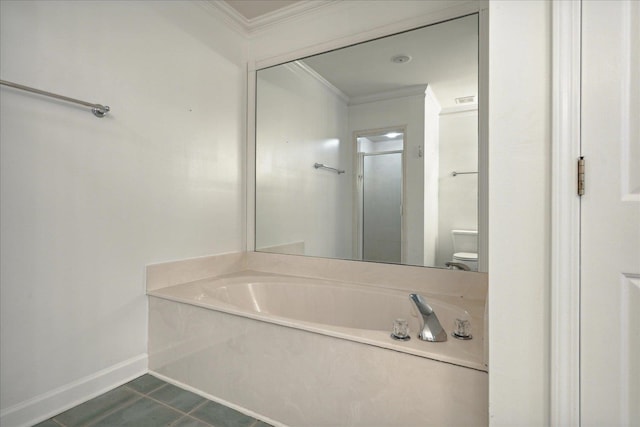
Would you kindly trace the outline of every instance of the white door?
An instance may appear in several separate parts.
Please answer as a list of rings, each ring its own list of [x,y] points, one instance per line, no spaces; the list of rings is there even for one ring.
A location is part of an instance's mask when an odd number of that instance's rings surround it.
[[[640,426],[640,62],[640,4],[637,0],[593,1],[582,1],[582,151],[586,164],[586,191],[581,201],[581,351],[580,355],[581,425],[586,426]]]

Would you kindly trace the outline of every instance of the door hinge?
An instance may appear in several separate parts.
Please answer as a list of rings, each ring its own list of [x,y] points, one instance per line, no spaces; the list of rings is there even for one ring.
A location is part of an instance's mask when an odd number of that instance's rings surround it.
[[[585,193],[585,163],[584,156],[581,156],[578,160],[578,169],[577,190],[577,194],[582,197]]]

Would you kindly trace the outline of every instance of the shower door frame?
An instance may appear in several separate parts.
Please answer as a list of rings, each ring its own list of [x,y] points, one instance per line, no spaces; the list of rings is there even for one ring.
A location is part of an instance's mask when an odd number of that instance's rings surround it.
[[[378,135],[391,132],[398,132],[403,134],[403,150],[393,150],[369,154],[388,154],[401,152],[402,173],[401,188],[401,243],[400,248],[401,252],[400,263],[404,265],[406,260],[406,228],[405,214],[406,186],[406,156],[407,136],[406,124],[401,126],[395,126],[357,131],[353,131],[353,139],[354,165],[353,169],[355,172],[353,182],[353,202],[355,207],[353,210],[353,230],[352,234],[354,243],[353,248],[353,256],[355,260],[364,261],[363,256],[363,230],[364,226],[363,215],[363,161],[365,153],[359,152],[358,138]]]

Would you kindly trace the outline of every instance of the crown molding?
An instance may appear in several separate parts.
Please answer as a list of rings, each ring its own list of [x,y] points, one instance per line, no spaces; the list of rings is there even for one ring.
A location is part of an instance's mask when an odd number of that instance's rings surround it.
[[[222,14],[224,21],[236,30],[242,32],[246,37],[255,32],[286,21],[291,20],[310,13],[320,8],[335,5],[343,0],[301,0],[301,1],[269,13],[250,19],[245,17],[223,0],[201,0],[209,8],[214,9]]]
[[[249,33],[247,28],[242,19],[246,19],[224,1],[220,0],[195,0],[194,3],[210,14],[223,21],[227,26],[241,35],[247,37]]]
[[[324,86],[330,91],[337,96],[344,102],[349,105],[350,98],[342,91],[327,80],[313,69],[303,62],[301,61],[296,61],[291,64],[295,64],[296,66],[316,80]]]
[[[354,97],[349,100],[349,105],[356,105],[373,102],[404,97],[420,95],[424,96],[429,88],[429,85],[413,85],[393,90],[385,91],[368,95]]]

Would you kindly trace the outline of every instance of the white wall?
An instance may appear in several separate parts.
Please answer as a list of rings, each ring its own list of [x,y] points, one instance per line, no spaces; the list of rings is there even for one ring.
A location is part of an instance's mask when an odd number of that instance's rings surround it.
[[[455,229],[478,230],[478,174],[452,176],[453,171],[461,172],[478,171],[478,117],[477,110],[442,114],[440,118],[439,187],[439,237],[436,264],[443,267],[446,261],[451,261],[454,252],[451,234],[451,230]]]
[[[490,421],[493,426],[534,426],[549,425],[549,327],[550,233],[550,110],[551,2],[529,1],[508,2],[496,1],[490,3],[489,52],[489,194],[489,316],[490,338],[489,361],[490,383]]]
[[[3,87],[0,91],[1,111],[1,331],[0,358],[2,425],[20,425],[48,415],[146,369],[147,305],[144,286],[144,265],[155,262],[243,249],[242,159],[243,155],[246,44],[241,37],[217,24],[201,6],[188,2],[121,2],[1,1],[0,72],[3,79],[110,106],[113,112],[103,119],[95,118],[87,109]]]
[[[346,100],[342,99],[309,73],[296,65],[291,64],[260,71],[258,75],[257,92],[257,122],[258,148],[256,152],[256,186],[257,190],[256,207],[256,247],[260,249],[303,241],[305,255],[344,258],[351,258],[352,186],[352,144],[347,135],[347,109]],[[341,174],[324,169],[314,169],[315,162],[347,171]]]

